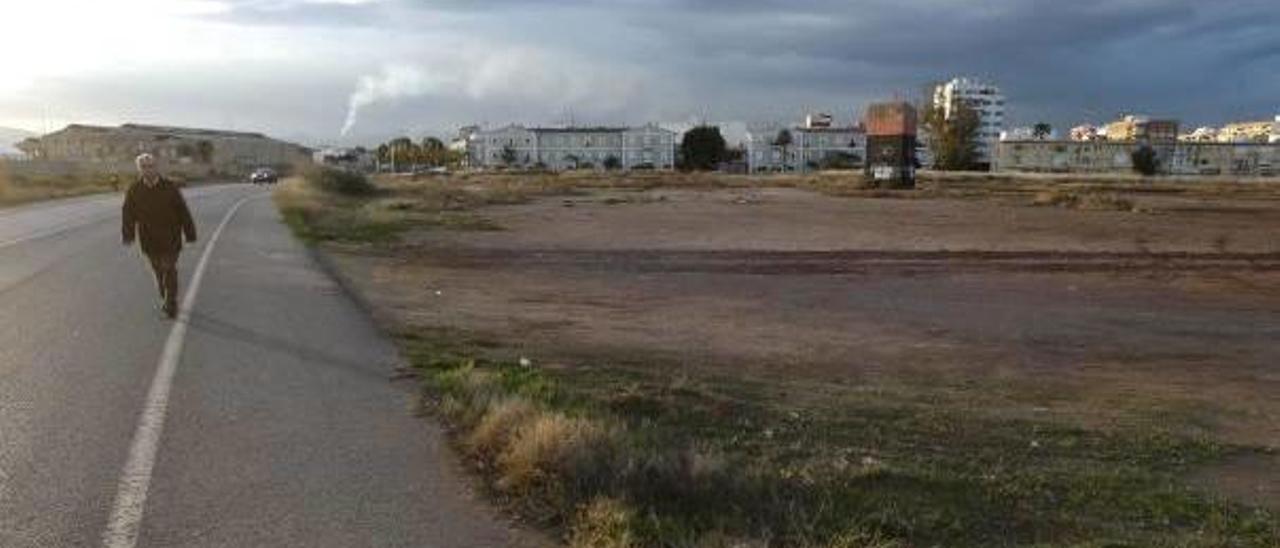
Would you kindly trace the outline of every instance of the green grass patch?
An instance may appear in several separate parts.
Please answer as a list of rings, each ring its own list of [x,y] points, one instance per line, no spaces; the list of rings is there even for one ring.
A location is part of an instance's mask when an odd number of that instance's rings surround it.
[[[361,213],[358,209],[337,207],[318,212],[313,209],[294,207],[281,207],[282,218],[297,237],[309,242],[381,243],[396,242],[402,233],[413,226],[411,222],[401,219],[377,219]]]
[[[425,379],[425,397],[432,409],[455,427],[461,448],[490,480],[494,492],[530,519],[561,531],[571,544],[581,546],[661,546],[732,545],[753,540],[775,546],[943,546],[1041,545],[1156,546],[1273,546],[1280,536],[1276,515],[1212,497],[1187,486],[1184,478],[1196,467],[1248,450],[1157,430],[1102,432],[1050,421],[996,418],[971,409],[865,390],[837,390],[799,402],[783,394],[805,388],[756,379],[677,375],[625,365],[542,369],[496,341],[456,331],[426,330],[403,334],[397,339]]]

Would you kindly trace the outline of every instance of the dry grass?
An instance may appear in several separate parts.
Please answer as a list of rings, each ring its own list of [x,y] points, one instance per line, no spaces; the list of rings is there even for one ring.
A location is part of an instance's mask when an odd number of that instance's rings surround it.
[[[1115,193],[1082,191],[1058,190],[1046,190],[1037,192],[1032,202],[1035,206],[1049,206],[1092,211],[1136,211],[1134,202]]]
[[[643,545],[634,532],[637,515],[634,509],[618,499],[609,497],[598,497],[583,507],[574,520],[574,524],[569,536],[568,545],[572,548],[639,548]]]
[[[8,206],[39,201],[115,191],[108,176],[100,174],[76,174],[61,176],[36,176],[13,173],[4,160],[0,160],[0,206]],[[121,190],[129,182],[123,179],[120,183]]]
[[[573,479],[588,468],[607,459],[613,442],[609,430],[596,421],[568,416],[554,412],[543,412],[513,429],[508,445],[499,456],[496,462],[501,472],[497,487],[508,492],[529,493]]]
[[[528,401],[522,398],[508,398],[490,406],[477,425],[465,438],[463,443],[469,454],[474,457],[490,461],[495,460],[512,446],[517,433],[533,422],[538,415],[538,409]]]

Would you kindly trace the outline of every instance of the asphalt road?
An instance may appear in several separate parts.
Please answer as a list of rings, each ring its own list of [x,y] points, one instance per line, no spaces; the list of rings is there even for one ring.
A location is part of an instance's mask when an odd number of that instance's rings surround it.
[[[237,202],[246,198],[211,249],[196,300],[188,311],[151,461],[135,530],[136,546],[502,546],[528,543],[470,492],[436,426],[413,415],[413,385],[390,381],[398,357],[356,304],[321,269],[281,223],[265,191],[244,185],[225,185],[185,190],[202,239],[185,251],[179,264],[184,294],[215,229]],[[106,533],[120,507],[121,477],[134,461],[141,420],[155,413],[153,384],[176,324],[160,314],[155,286],[137,251],[120,245],[118,194],[0,210],[0,547],[120,545]]]

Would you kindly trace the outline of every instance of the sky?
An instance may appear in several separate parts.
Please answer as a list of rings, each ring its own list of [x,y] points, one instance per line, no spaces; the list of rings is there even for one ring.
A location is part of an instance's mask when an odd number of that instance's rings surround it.
[[[1006,92],[1009,126],[1048,122],[1061,129],[1085,122],[1104,122],[1126,112],[1175,117],[1192,127],[1249,119],[1272,119],[1280,109],[1280,0],[651,0],[0,0],[0,126],[42,132],[70,123],[152,123],[258,131],[310,145],[373,144],[399,134],[452,136],[461,125],[690,123],[700,121],[743,124],[798,121],[808,111],[824,111],[848,122],[871,100],[917,97],[928,82],[964,75],[994,81]]]

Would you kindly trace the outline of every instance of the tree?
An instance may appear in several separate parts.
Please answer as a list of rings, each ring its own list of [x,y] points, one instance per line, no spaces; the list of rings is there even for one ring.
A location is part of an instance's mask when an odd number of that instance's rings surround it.
[[[391,160],[391,156],[390,147],[385,143],[379,145],[375,150],[375,155],[379,165],[377,169],[382,170],[382,165],[389,163]]]
[[[732,162],[736,162],[743,161],[746,157],[746,150],[741,146],[738,146],[727,149],[726,154],[725,161]]]
[[[680,147],[684,169],[705,171],[714,170],[727,156],[726,144],[718,126],[703,125],[691,129],[684,134]]]
[[[1033,137],[1038,140],[1043,140],[1049,137],[1052,133],[1052,127],[1049,123],[1041,122],[1034,125],[1033,130]]]
[[[1159,167],[1159,162],[1155,150],[1151,147],[1147,145],[1143,145],[1131,153],[1131,158],[1134,170],[1139,173],[1145,176],[1151,176],[1156,175]]]
[[[616,156],[610,155],[603,160],[602,164],[605,169],[610,171],[619,170],[622,166],[620,159]]]
[[[505,166],[510,167],[515,165],[518,159],[516,150],[508,144],[502,148],[500,158]]]
[[[782,150],[784,171],[789,165],[789,148],[794,142],[793,137],[790,131],[786,129],[782,129],[777,134],[772,144],[781,148]]]
[[[434,167],[444,165],[447,159],[447,148],[443,141],[435,137],[428,137],[423,140],[421,146],[423,157],[423,161],[427,164]]]
[[[393,172],[401,172],[401,166],[410,165],[417,160],[417,147],[409,137],[398,137],[386,143],[387,151],[387,159],[392,165]]]
[[[934,163],[937,168],[945,170],[964,170],[973,169],[976,163],[979,140],[980,119],[976,110],[962,102],[958,102],[952,110],[952,115],[948,118],[941,107],[933,108],[925,113],[924,124],[929,136],[929,147],[934,157]]]
[[[201,163],[207,164],[212,163],[212,159],[214,151],[214,147],[213,143],[207,140],[200,140],[196,146],[196,153]]]
[[[447,149],[445,153],[445,161],[444,165],[453,168],[461,167],[464,163],[466,158],[466,153],[461,151],[451,150]]]

